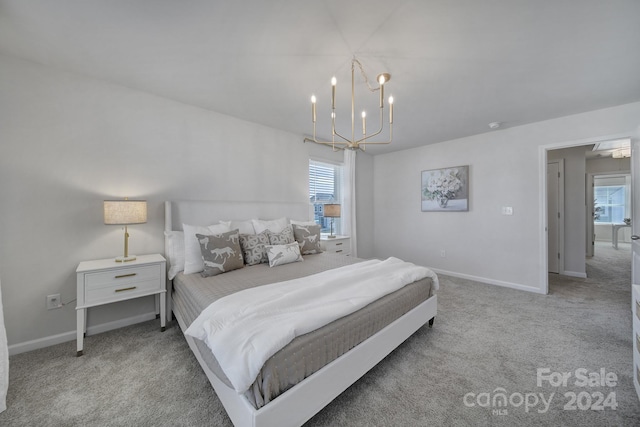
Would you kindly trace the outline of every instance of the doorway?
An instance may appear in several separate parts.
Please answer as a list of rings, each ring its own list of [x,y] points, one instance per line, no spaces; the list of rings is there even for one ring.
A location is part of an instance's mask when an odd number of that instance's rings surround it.
[[[592,237],[593,233],[588,230],[589,226],[593,227],[593,203],[588,196],[592,193],[588,177],[592,175],[617,174],[628,173],[631,168],[629,156],[613,156],[612,152],[617,150],[606,150],[602,147],[612,143],[612,139],[607,141],[589,141],[581,144],[542,148],[541,152],[544,168],[544,184],[541,188],[545,193],[543,198],[545,219],[544,228],[546,243],[543,248],[546,264],[543,281],[546,282],[548,291],[548,272],[558,272],[562,275],[587,278],[587,254],[595,241]],[[564,201],[564,211],[558,219],[558,213],[562,208],[562,201]],[[611,236],[611,224],[608,223],[608,236]],[[561,165],[565,168],[558,178],[558,175]],[[620,145],[620,137],[613,142]],[[631,138],[622,138],[628,144]],[[564,196],[559,194],[564,188]],[[558,230],[564,224],[564,230]],[[560,257],[558,257],[558,247],[560,252]],[[630,213],[624,217],[631,217]]]

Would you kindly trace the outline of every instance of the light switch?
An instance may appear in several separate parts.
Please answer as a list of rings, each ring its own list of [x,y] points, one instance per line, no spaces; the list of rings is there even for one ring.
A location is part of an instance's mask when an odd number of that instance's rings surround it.
[[[502,207],[502,214],[505,215],[513,215],[513,207]]]

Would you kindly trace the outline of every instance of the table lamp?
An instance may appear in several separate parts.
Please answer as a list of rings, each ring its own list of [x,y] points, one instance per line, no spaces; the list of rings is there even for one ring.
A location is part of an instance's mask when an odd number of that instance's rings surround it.
[[[323,204],[324,212],[323,216],[331,219],[331,228],[329,238],[333,238],[337,237],[333,234],[333,226],[334,218],[339,218],[341,215],[341,204]]]
[[[108,225],[124,225],[124,256],[115,258],[115,262],[126,262],[135,260],[137,257],[128,255],[128,240],[129,236],[127,226],[131,224],[137,224],[146,223],[147,219],[147,204],[146,200],[129,200],[126,198],[123,200],[104,200],[104,223]]]

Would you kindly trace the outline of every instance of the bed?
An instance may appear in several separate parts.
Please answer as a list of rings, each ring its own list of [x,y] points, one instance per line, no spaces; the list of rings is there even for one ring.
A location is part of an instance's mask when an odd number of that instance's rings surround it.
[[[265,362],[257,378],[248,390],[242,393],[237,392],[204,342],[185,333],[185,338],[224,406],[235,426],[264,426],[301,425],[357,380],[418,329],[435,318],[437,307],[434,278],[425,278],[412,283],[348,315],[307,334],[297,337]],[[253,288],[275,282],[294,279],[355,264],[364,265],[365,261],[341,255],[323,253],[303,257],[305,261],[271,268],[266,264],[257,264],[204,279],[198,274],[177,273],[168,283],[169,290],[168,315],[173,313],[183,333],[209,303],[239,290]],[[311,217],[310,205],[305,203],[276,203],[180,201],[165,203],[165,251],[170,261],[174,256],[171,238],[181,231],[183,224],[215,224],[222,220],[256,218],[276,218],[307,219]]]

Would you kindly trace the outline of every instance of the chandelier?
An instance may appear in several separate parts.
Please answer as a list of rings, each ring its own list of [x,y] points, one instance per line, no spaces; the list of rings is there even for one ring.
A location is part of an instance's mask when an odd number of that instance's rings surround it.
[[[389,111],[389,139],[386,141],[371,141],[370,139],[375,137],[382,133],[384,126],[384,86],[391,78],[390,73],[382,73],[377,76],[378,87],[371,87],[368,78],[365,73],[361,64],[354,56],[351,66],[351,138],[345,137],[336,130],[336,91],[337,81],[334,76],[331,81],[331,121],[332,137],[331,141],[318,141],[316,135],[316,98],[313,94],[311,99],[313,130],[313,138],[305,137],[304,142],[312,142],[320,144],[332,146],[334,151],[347,149],[350,150],[356,150],[360,149],[365,151],[367,144],[389,144],[392,140],[393,118],[393,96],[388,97]],[[379,91],[379,128],[373,133],[367,134],[366,112],[362,111],[361,115],[362,123],[362,136],[356,139],[355,92],[355,68],[357,64],[364,78],[366,84],[370,92]]]

